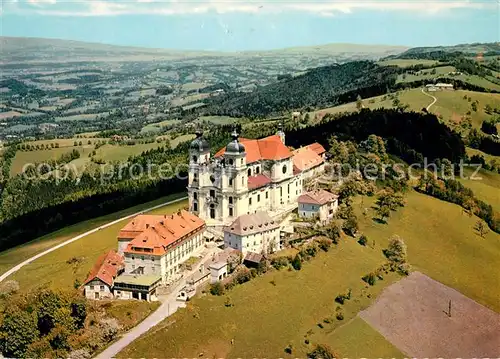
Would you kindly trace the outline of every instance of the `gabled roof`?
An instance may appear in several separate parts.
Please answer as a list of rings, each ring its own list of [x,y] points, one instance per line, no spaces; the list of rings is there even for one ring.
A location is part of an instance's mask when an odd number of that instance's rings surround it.
[[[279,223],[271,218],[266,212],[261,211],[251,214],[247,214],[237,217],[230,225],[225,227],[223,231],[239,235],[246,235],[253,234],[265,231],[274,229],[279,228]]]
[[[320,156],[326,152],[325,148],[320,144],[316,142],[306,146],[306,147],[312,150]]]
[[[309,147],[303,147],[298,149],[293,152],[293,158],[294,172],[301,172],[315,167],[323,163],[324,161],[322,157]]]
[[[250,190],[266,186],[267,184],[271,183],[271,179],[267,176],[263,174],[259,174],[257,175],[248,177],[248,189]]]
[[[292,156],[291,151],[283,143],[279,135],[274,135],[260,139],[253,139],[239,138],[239,141],[245,146],[246,158],[246,163],[252,163],[261,160],[279,160],[288,158]],[[215,157],[223,156],[225,152],[225,148],[223,148],[215,154]]]
[[[138,215],[125,225],[120,231],[118,235],[118,239],[119,238],[133,239],[134,238],[148,228],[158,223],[164,219],[164,215]]]
[[[101,255],[96,262],[93,267],[84,283],[84,285],[97,278],[106,284],[112,286],[114,280],[119,272],[124,268],[124,264],[123,257],[119,254],[112,250]]]
[[[185,210],[181,210],[175,214],[160,216],[161,220],[152,225],[136,236],[133,240],[129,242],[124,252],[127,253],[149,254],[160,255],[166,253],[168,246],[192,232],[201,228],[205,225],[204,221],[195,215]],[[144,249],[149,249],[149,251],[137,250],[137,248]]]
[[[299,196],[298,201],[299,203],[303,203],[321,205],[331,202],[337,199],[339,197],[338,196],[327,191],[321,189],[319,190],[311,191]]]

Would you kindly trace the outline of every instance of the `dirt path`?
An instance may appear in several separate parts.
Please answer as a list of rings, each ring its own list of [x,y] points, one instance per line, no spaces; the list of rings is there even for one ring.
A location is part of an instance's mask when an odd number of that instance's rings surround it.
[[[153,210],[161,207],[167,205],[179,202],[184,200],[188,197],[183,197],[178,199],[166,202],[143,210],[123,217],[88,231],[59,244],[46,250],[31,257],[17,265],[12,268],[4,273],[0,277],[0,282],[1,282],[11,275],[16,272],[23,267],[29,264],[39,258],[49,253],[67,245],[89,235],[107,227],[111,226],[123,220],[134,217],[145,212]]]
[[[421,91],[423,94],[429,97],[433,98],[433,102],[429,104],[426,108],[427,111],[429,111],[431,107],[432,106],[437,102],[437,98],[436,97],[431,95],[424,91],[424,88],[422,88]]]

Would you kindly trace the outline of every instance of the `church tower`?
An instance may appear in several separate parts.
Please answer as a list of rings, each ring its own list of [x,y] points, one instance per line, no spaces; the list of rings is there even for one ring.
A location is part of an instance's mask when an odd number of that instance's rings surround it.
[[[248,181],[246,157],[246,153],[245,146],[238,140],[239,134],[234,130],[232,134],[232,140],[226,147],[224,156],[225,174],[226,191],[226,195],[224,198],[224,217],[236,217],[247,212],[244,199],[248,191]]]
[[[206,192],[205,188],[207,180],[207,176],[209,176],[208,164],[210,163],[210,147],[208,142],[203,137],[201,129],[196,130],[196,139],[191,142],[189,150],[189,162],[188,185],[189,210],[203,218],[204,213]]]
[[[282,143],[285,144],[285,136],[284,129],[282,121],[280,121],[278,126],[278,130],[277,134],[281,139]]]

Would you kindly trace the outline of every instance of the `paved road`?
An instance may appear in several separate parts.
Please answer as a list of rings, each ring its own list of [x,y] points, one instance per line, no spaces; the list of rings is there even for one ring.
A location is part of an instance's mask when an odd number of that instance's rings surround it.
[[[166,205],[176,203],[187,199],[187,197],[183,197],[178,199],[154,206],[132,214],[127,216],[125,216],[96,228],[79,235],[37,254],[15,266],[0,276],[0,283],[4,280],[9,276],[16,272],[23,267],[27,265],[37,259],[51,252],[69,244],[98,231],[102,229],[113,225],[123,220],[134,217],[145,212],[159,208]]]
[[[184,302],[178,301],[177,302],[176,297],[179,292],[186,284],[186,280],[190,275],[199,270],[200,266],[210,258],[217,248],[210,248],[203,258],[193,270],[186,274],[174,288],[170,294],[166,296],[166,298],[159,308],[145,319],[138,325],[125,334],[116,342],[95,357],[98,359],[107,359],[115,357],[118,353],[143,334],[177,311],[178,308],[186,306]]]
[[[424,91],[424,88],[421,89],[421,90],[423,94],[429,97],[433,98],[433,102],[427,106],[426,110],[429,111],[430,107],[434,105],[436,103],[437,99],[437,98]]]

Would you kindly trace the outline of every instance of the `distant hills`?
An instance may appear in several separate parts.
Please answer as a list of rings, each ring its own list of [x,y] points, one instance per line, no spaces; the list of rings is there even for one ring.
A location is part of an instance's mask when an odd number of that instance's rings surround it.
[[[72,62],[97,61],[143,61],[176,60],[204,57],[235,57],[239,58],[252,57],[272,57],[293,56],[316,57],[331,56],[343,59],[377,59],[392,55],[396,55],[408,49],[408,47],[400,46],[376,45],[367,45],[340,43],[306,47],[297,47],[265,51],[223,52],[199,51],[191,51],[134,47],[122,46],[67,40],[39,38],[0,37],[0,47],[1,51],[0,58],[1,63]]]
[[[483,43],[461,44],[450,46],[421,47],[417,47],[411,48],[400,54],[400,57],[404,57],[407,55],[419,54],[435,52],[445,52],[449,53],[456,52],[461,52],[471,54],[476,54],[481,53],[485,54],[490,53],[500,54],[500,45],[499,41],[494,43]]]

